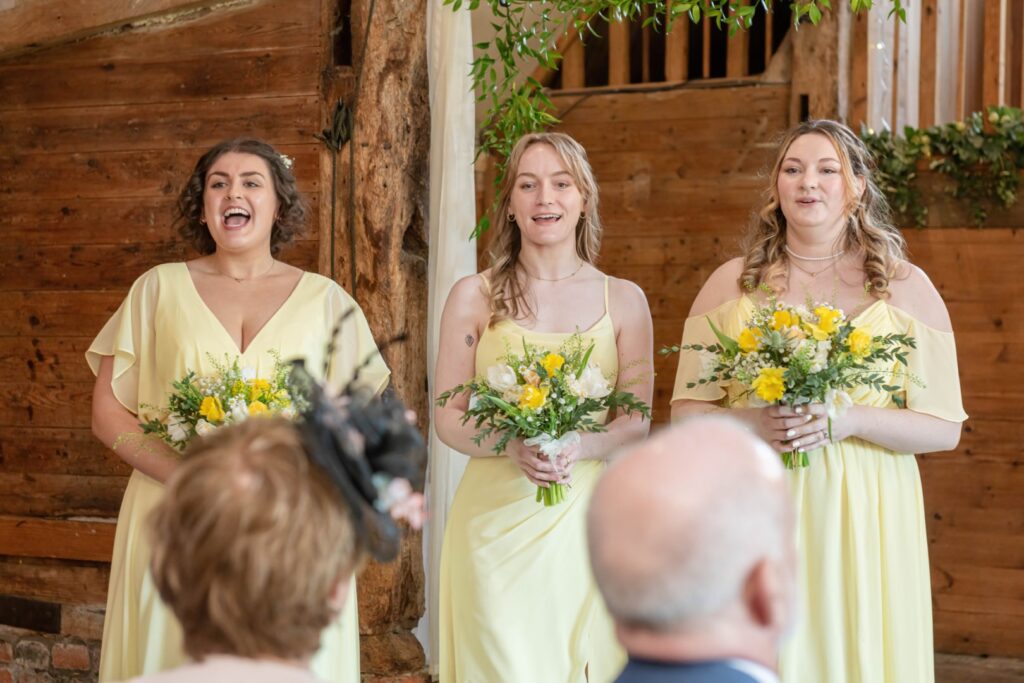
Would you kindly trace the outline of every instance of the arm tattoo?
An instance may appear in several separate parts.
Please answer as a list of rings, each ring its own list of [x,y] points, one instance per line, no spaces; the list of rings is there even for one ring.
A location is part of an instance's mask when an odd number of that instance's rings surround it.
[[[465,337],[465,342],[468,347],[472,347],[474,345],[475,339],[473,335],[467,334]]]

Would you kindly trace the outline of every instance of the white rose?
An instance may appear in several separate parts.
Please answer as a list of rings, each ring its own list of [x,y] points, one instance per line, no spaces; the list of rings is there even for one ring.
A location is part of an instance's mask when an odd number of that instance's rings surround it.
[[[197,423],[195,427],[196,433],[200,436],[205,436],[211,433],[216,430],[216,427],[204,419],[200,419]]]
[[[575,378],[570,378],[568,382],[570,390],[578,396],[585,398],[602,398],[610,394],[613,388],[608,382],[597,366],[590,364]]]
[[[295,418],[297,414],[295,409],[293,405],[289,405],[279,412],[282,417],[289,420]]]
[[[248,382],[256,379],[256,368],[249,366],[243,366],[240,371],[242,380]]]
[[[187,425],[178,414],[171,413],[168,417],[167,422],[167,426],[168,434],[171,440],[178,443],[186,441],[188,437]]]
[[[228,419],[233,422],[241,422],[248,418],[248,407],[243,399],[233,403],[228,414]]]
[[[512,368],[505,364],[498,364],[487,369],[487,383],[494,389],[499,392],[505,392],[517,386],[516,374]]]
[[[822,371],[827,365],[829,352],[831,349],[831,342],[828,340],[817,342],[817,346],[810,370],[813,373]]]
[[[832,419],[836,419],[844,414],[848,408],[853,405],[852,398],[843,390],[829,389],[826,394],[825,403],[827,409],[828,417]]]

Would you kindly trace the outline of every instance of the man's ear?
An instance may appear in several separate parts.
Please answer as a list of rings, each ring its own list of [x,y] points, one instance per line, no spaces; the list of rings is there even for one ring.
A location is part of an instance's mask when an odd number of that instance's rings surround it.
[[[780,627],[785,624],[788,618],[788,606],[785,579],[778,563],[768,558],[762,558],[750,571],[744,584],[743,597],[746,608],[753,622],[764,628]]]
[[[338,579],[334,587],[328,597],[328,603],[332,610],[340,613],[346,604],[350,589],[351,583],[351,576],[345,576]]]

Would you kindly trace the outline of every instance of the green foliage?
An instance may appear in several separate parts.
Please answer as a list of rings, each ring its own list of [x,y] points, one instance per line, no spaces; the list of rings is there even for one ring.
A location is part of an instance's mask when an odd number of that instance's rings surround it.
[[[990,106],[985,112],[975,112],[963,121],[922,129],[906,126],[901,137],[885,131],[876,133],[868,129],[862,131],[861,136],[872,152],[877,165],[876,180],[897,213],[919,225],[924,225],[927,218],[927,209],[922,203],[916,183],[919,163],[926,159],[928,168],[943,174],[951,181],[947,190],[953,197],[967,203],[973,220],[979,228],[987,220],[989,207],[997,204],[1007,209],[1016,203],[1020,174],[1024,166],[1024,121],[1019,108]]]
[[[774,0],[758,0],[754,3],[743,0],[550,0],[546,2],[531,0],[482,0],[498,20],[492,23],[496,38],[474,45],[483,54],[473,62],[471,74],[478,101],[488,101],[488,108],[481,126],[478,154],[493,154],[498,161],[496,184],[500,185],[504,176],[504,164],[516,140],[525,134],[542,130],[559,122],[553,104],[539,82],[521,74],[519,64],[530,73],[538,66],[555,71],[562,57],[557,50],[557,40],[570,30],[578,33],[583,40],[587,34],[597,35],[594,20],[637,20],[647,10],[644,25],[659,29],[685,14],[695,23],[704,18],[712,19],[719,28],[727,28],[730,34],[750,28],[758,3],[770,12]],[[820,23],[823,10],[831,10],[832,0],[793,0],[789,2],[795,27],[805,19],[814,24]],[[456,11],[464,8],[478,10],[481,0],[443,0]],[[849,0],[853,12],[871,9],[874,0]],[[895,14],[905,21],[904,0],[889,0],[892,4],[890,15]],[[488,227],[489,221],[482,217],[473,234],[479,237]]]

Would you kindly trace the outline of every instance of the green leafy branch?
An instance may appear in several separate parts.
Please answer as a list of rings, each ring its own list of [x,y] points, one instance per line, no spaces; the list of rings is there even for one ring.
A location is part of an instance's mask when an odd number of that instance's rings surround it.
[[[496,186],[502,182],[505,162],[513,145],[522,135],[542,130],[559,123],[556,111],[542,83],[529,74],[539,67],[551,71],[557,70],[562,56],[558,50],[558,39],[574,31],[582,41],[587,34],[597,36],[596,22],[643,20],[643,25],[659,30],[685,15],[695,24],[705,18],[714,21],[718,28],[727,28],[730,34],[750,28],[758,5],[771,12],[774,0],[584,0],[443,0],[457,12],[464,7],[475,11],[484,3],[496,19],[491,25],[495,32],[494,38],[474,45],[481,54],[472,64],[471,75],[478,101],[488,101],[488,107],[481,124],[478,154],[492,154],[497,160]],[[814,24],[821,22],[823,11],[832,10],[832,0],[792,0],[789,4],[795,27],[805,19]],[[852,12],[870,10],[875,0],[849,0]],[[890,13],[905,21],[904,0],[887,0],[893,4]],[[476,226],[473,236],[480,236],[490,225],[485,215]]]
[[[923,205],[917,183],[919,167],[924,163],[930,169],[946,176],[951,182],[945,190],[955,198],[967,203],[974,223],[979,227],[987,221],[989,208],[996,205],[1008,208],[1016,204],[1021,172],[1024,168],[1024,121],[1019,108],[990,106],[985,112],[975,112],[965,120],[925,129],[905,127],[902,135],[894,135],[888,131],[862,130],[861,136],[873,154],[876,164],[876,181],[897,213],[922,227],[927,220],[927,208]]]

